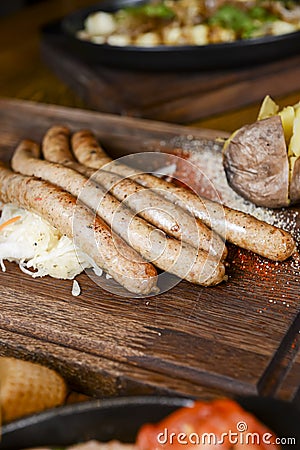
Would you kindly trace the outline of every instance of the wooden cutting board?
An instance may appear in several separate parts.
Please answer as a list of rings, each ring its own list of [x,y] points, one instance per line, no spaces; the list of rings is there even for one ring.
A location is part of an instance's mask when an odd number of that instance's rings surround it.
[[[99,111],[178,123],[189,123],[233,109],[237,109],[255,102],[260,102],[265,95],[279,97],[300,90],[300,59],[299,55],[273,62],[249,67],[241,67],[233,69],[171,72],[140,72],[110,68],[102,65],[90,64],[84,61],[72,53],[62,38],[59,26],[54,26],[46,29],[41,37],[41,54],[44,62],[92,108]]]
[[[178,394],[205,397],[218,395],[255,394],[269,395],[289,399],[297,398],[300,370],[300,362],[297,353],[299,346],[299,271],[292,267],[292,260],[282,264],[268,263],[261,258],[231,246],[229,255],[228,282],[212,288],[197,287],[183,281],[169,291],[148,299],[126,298],[113,295],[97,286],[84,273],[78,277],[83,293],[78,297],[71,297],[71,282],[49,278],[33,279],[20,272],[14,263],[7,264],[7,271],[0,274],[0,354],[13,355],[45,364],[58,370],[68,381],[73,388],[94,396],[147,393]],[[94,131],[112,155],[117,156],[132,152],[161,149],[162,141],[170,151],[175,138],[185,142],[185,148],[196,139],[198,143],[205,145],[225,133],[207,130],[199,130],[173,125],[130,118],[117,117],[86,111],[18,101],[0,100],[0,158],[8,162],[17,143],[23,138],[31,138],[40,141],[47,127],[61,122],[76,130],[87,126]]]

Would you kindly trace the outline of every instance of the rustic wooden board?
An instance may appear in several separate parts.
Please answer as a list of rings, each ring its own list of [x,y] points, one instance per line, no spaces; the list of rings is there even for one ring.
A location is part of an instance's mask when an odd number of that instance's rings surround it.
[[[137,72],[110,68],[103,66],[89,65],[72,54],[64,45],[59,33],[54,32],[42,35],[41,52],[44,61],[55,73],[61,79],[83,98],[90,107],[100,111],[179,123],[190,123],[208,116],[239,108],[261,100],[267,94],[278,97],[300,89],[300,55],[263,65],[228,70],[170,73],[157,73]]]
[[[232,247],[229,256],[228,282],[213,288],[196,287],[186,282],[181,282],[169,292],[148,299],[124,298],[113,295],[98,287],[84,273],[78,277],[82,290],[80,297],[71,297],[71,282],[46,278],[34,280],[26,276],[13,264],[7,264],[7,273],[0,273],[0,352],[42,362],[60,371],[74,388],[93,395],[115,395],[119,393],[165,392],[208,397],[221,394],[253,394],[260,392],[292,399],[295,395],[299,382],[297,371],[290,379],[290,384],[281,391],[281,385],[292,366],[296,356],[288,352],[288,344],[292,344],[298,331],[295,322],[299,309],[299,274],[289,262],[277,265],[272,263],[265,265],[263,260],[245,251]],[[84,127],[90,127],[104,143],[113,156],[133,152],[159,149],[164,144],[168,149],[176,136],[189,143],[194,139],[203,144],[225,133],[206,130],[199,130],[144,120],[117,117],[85,111],[10,100],[0,100],[0,158],[9,161],[13,149],[20,139],[27,137],[40,140],[47,127],[57,123],[67,124],[74,130]]]

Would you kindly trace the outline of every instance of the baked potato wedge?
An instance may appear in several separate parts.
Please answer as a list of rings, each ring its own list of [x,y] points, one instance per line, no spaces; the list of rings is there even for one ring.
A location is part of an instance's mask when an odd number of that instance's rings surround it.
[[[234,132],[224,145],[223,152],[223,163],[229,185],[238,193],[248,200],[259,206],[274,208],[285,207],[300,201],[300,105],[288,106],[281,110],[268,95],[263,102],[258,116],[258,120],[252,124],[244,126]]]

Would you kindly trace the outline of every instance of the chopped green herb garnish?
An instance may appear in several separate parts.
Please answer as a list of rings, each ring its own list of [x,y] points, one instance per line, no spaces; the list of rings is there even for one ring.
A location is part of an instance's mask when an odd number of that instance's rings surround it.
[[[217,11],[211,18],[208,22],[212,25],[218,25],[224,28],[231,29],[243,36],[245,34],[249,35],[253,32],[258,28],[253,19],[245,12],[233,5],[224,5],[217,10]]]
[[[139,6],[123,8],[129,14],[139,16],[144,16],[150,18],[172,19],[175,15],[174,11],[163,3],[153,4],[147,4]]]
[[[278,18],[262,7],[256,5],[247,12],[234,5],[222,5],[213,16],[209,19],[209,24],[221,26],[221,27],[235,31],[241,38],[249,38],[253,36],[256,31],[260,29],[264,22],[272,22]]]
[[[265,8],[257,6],[255,6],[249,10],[249,16],[253,19],[258,20],[262,22],[270,22],[278,19],[277,18],[277,17],[266,10]]]

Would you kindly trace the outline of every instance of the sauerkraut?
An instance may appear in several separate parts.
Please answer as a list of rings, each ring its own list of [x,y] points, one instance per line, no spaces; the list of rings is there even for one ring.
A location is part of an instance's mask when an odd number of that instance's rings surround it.
[[[87,255],[75,247],[71,239],[66,236],[59,233],[59,231],[38,215],[11,204],[5,204],[2,209],[2,214],[0,220],[0,262],[2,270],[6,270],[4,261],[16,262],[22,271],[34,278],[48,275],[55,278],[64,279],[73,279],[84,270],[92,267],[97,275],[102,275],[102,270],[96,266],[93,260]]]

